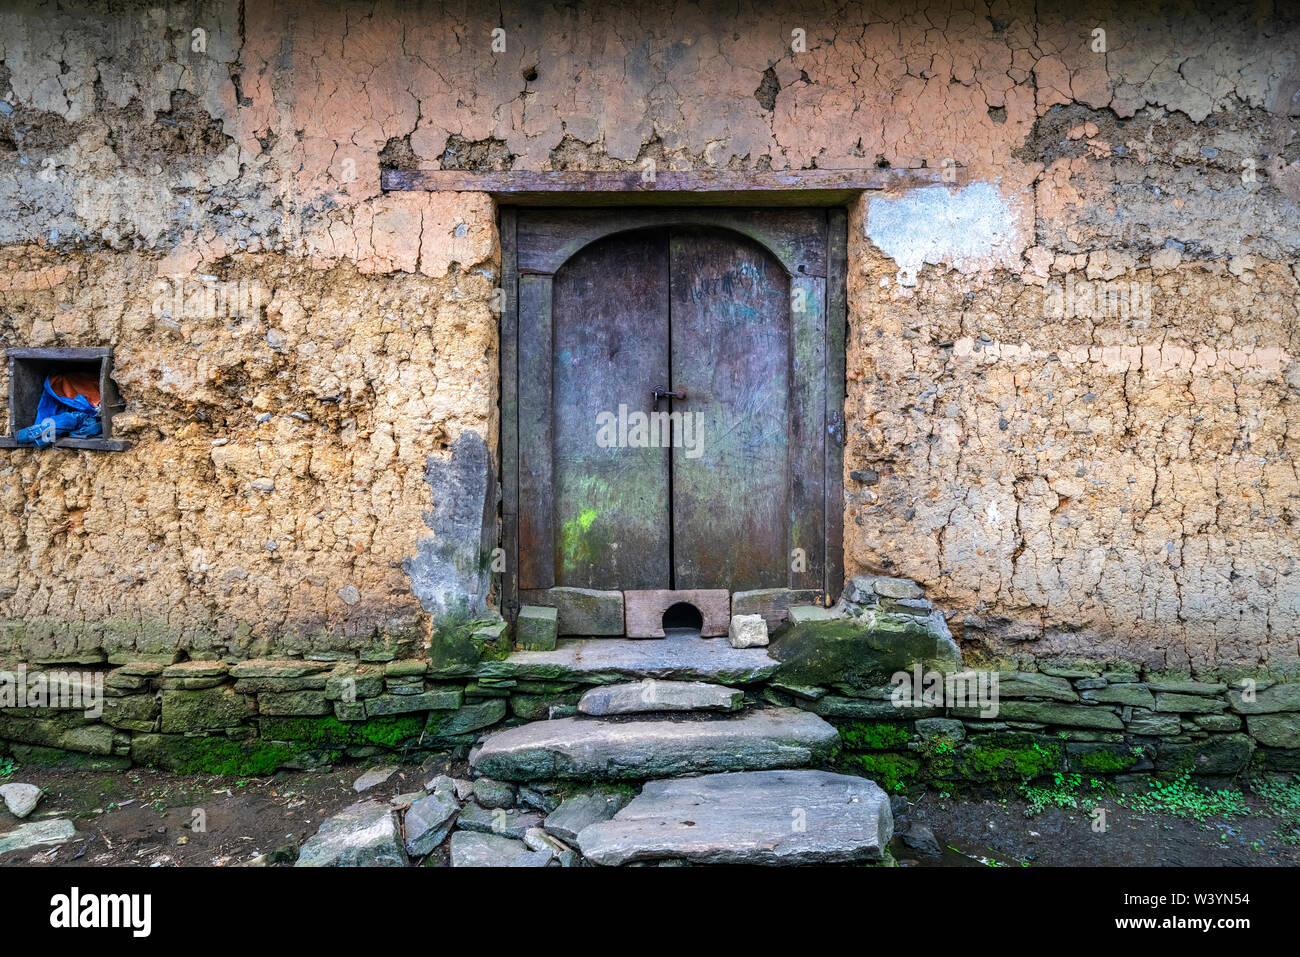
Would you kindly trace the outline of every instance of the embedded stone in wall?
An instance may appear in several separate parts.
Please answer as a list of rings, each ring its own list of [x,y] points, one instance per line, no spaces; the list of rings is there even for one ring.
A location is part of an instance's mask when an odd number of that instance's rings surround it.
[[[402,563],[422,607],[439,619],[446,617],[475,617],[484,614],[490,582],[490,554],[496,543],[496,483],[491,455],[481,435],[467,428],[456,438],[447,457],[430,456],[426,461],[425,480],[430,489],[433,505],[425,520],[432,534],[419,540],[417,555]]]
[[[1146,685],[1136,683],[1113,684],[1103,688],[1082,691],[1083,700],[1157,710],[1156,699]]]
[[[191,661],[172,665],[165,667],[157,683],[158,687],[165,690],[198,690],[216,687],[226,683],[229,667],[226,663],[218,661]]]
[[[8,741],[95,755],[109,755],[114,753],[114,733],[112,728],[102,724],[95,724],[79,713],[67,712],[41,718],[33,717],[29,710],[0,709],[0,739]]]
[[[1007,701],[999,703],[997,718],[1001,720],[1021,721],[1081,728],[1122,731],[1124,724],[1119,714],[1102,706],[1069,704],[1047,701]],[[972,708],[952,708],[951,715],[961,718],[981,718],[980,710]]]
[[[1249,701],[1245,692],[1235,689],[1227,692],[1227,696],[1233,711],[1248,715],[1300,711],[1300,681],[1283,684],[1279,684],[1256,691]]]
[[[432,691],[411,695],[382,695],[365,701],[366,717],[371,717],[402,714],[426,711],[450,711],[461,707],[462,693],[460,689],[449,689],[441,691]]]
[[[1271,714],[1251,715],[1247,717],[1247,728],[1251,736],[1263,746],[1287,749],[1300,748],[1300,712],[1280,712]]]
[[[504,658],[511,650],[511,630],[508,623],[495,613],[468,620],[457,615],[448,615],[434,621],[428,652],[430,673],[438,676],[449,677],[467,676],[474,671],[480,661]]]
[[[1001,697],[1010,698],[1024,698],[1029,697],[1046,698],[1069,702],[1077,702],[1080,698],[1069,681],[1058,677],[1032,672],[1004,671],[999,673],[998,691]]]
[[[795,605],[788,608],[787,617],[790,624],[797,626],[810,622],[828,621],[841,619],[845,616],[837,610],[828,609],[818,605]]]
[[[1141,709],[1135,709],[1128,723],[1128,729],[1131,733],[1141,735],[1166,736],[1178,735],[1181,731],[1181,722],[1177,714],[1170,714],[1158,713]]]
[[[230,687],[193,691],[163,691],[161,699],[161,730],[165,733],[180,733],[203,730],[219,730],[238,726],[246,721],[256,713],[255,699],[237,693]]]
[[[1154,766],[1160,771],[1180,771],[1189,770],[1199,774],[1230,775],[1238,773],[1247,766],[1254,751],[1255,743],[1246,734],[1217,734],[1198,741],[1171,741],[1160,743]]]
[[[438,712],[431,712],[426,722],[425,741],[438,742],[448,739],[456,739],[492,725],[504,718],[507,711],[506,701],[498,698],[471,704],[466,704],[454,711]]]

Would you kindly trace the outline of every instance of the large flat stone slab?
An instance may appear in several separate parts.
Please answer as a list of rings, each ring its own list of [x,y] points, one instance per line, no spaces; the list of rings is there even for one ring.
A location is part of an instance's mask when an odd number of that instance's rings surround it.
[[[541,721],[500,731],[488,737],[469,759],[479,773],[506,780],[593,779],[635,780],[694,773],[802,767],[817,761],[828,753],[838,738],[835,729],[819,717],[797,709],[776,708],[750,712],[740,717],[708,719],[664,718],[617,721],[583,718]]]
[[[881,861],[894,829],[888,797],[875,783],[862,778],[814,770],[739,772],[648,782],[640,795],[608,821],[588,825],[576,836],[579,847],[590,863],[619,865],[637,861],[678,860],[709,864],[791,865]]]
[[[705,682],[687,682],[647,679],[642,681],[596,687],[586,692],[579,701],[578,709],[582,714],[601,716],[664,712],[728,712],[738,710],[742,705],[744,693],[740,690]]]
[[[587,683],[609,683],[645,677],[669,680],[697,680],[728,684],[750,684],[772,677],[779,664],[764,648],[735,649],[726,641],[710,640],[691,635],[670,635],[654,641],[608,638],[561,639],[553,651],[518,651],[503,660],[481,662],[475,672],[476,676],[548,681],[577,681]]]

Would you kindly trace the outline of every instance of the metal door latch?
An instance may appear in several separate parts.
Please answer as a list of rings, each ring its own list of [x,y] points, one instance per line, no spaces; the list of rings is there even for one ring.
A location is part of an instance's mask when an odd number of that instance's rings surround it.
[[[686,399],[686,395],[685,390],[671,391],[657,388],[653,390],[653,402],[652,411],[658,411],[659,402],[665,398],[670,398],[680,400]]]

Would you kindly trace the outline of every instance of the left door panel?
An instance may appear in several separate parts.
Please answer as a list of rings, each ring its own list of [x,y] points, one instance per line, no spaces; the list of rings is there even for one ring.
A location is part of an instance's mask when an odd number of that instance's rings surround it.
[[[598,240],[576,254],[555,274],[551,290],[551,347],[520,354],[521,376],[551,381],[551,514],[529,514],[530,522],[550,522],[553,575],[525,573],[522,588],[561,586],[608,589],[669,587],[670,545],[665,531],[669,507],[668,449],[627,443],[618,426],[635,412],[650,412],[652,390],[665,385],[668,368],[669,277],[667,239],[664,230],[644,230]],[[545,503],[521,497],[521,512],[544,509]]]

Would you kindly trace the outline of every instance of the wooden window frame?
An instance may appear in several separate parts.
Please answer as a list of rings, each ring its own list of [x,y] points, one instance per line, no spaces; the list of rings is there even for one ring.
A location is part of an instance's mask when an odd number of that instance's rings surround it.
[[[18,431],[34,423],[19,421],[20,417],[34,416],[44,376],[32,373],[31,367],[59,363],[97,363],[101,400],[101,435],[93,438],[57,438],[50,448],[98,451],[125,451],[130,445],[112,436],[112,422],[114,415],[124,407],[112,375],[112,349],[105,347],[77,348],[44,348],[16,347],[7,349],[9,418],[9,435],[0,437],[0,448],[16,448],[31,449],[35,447],[18,443],[15,437]]]

